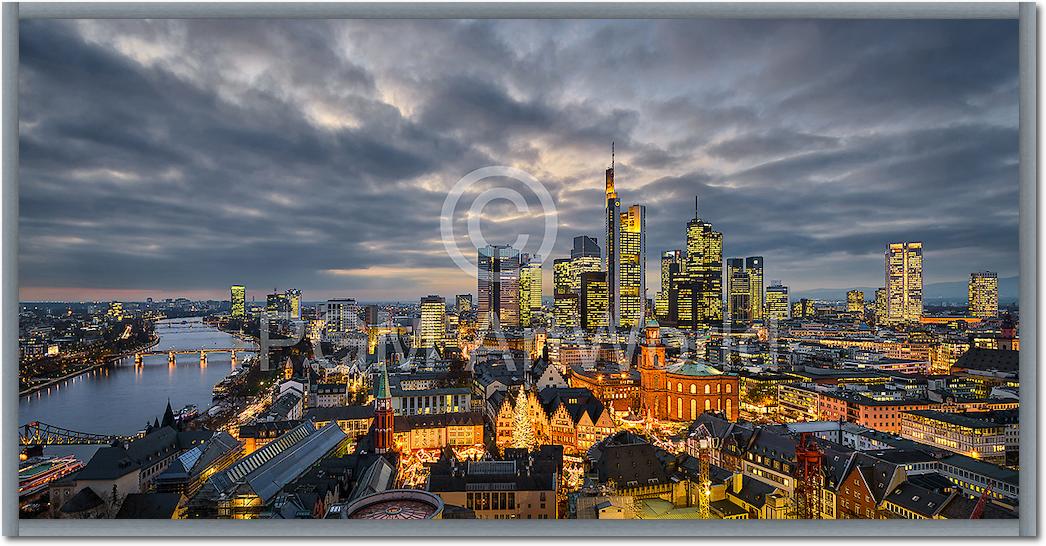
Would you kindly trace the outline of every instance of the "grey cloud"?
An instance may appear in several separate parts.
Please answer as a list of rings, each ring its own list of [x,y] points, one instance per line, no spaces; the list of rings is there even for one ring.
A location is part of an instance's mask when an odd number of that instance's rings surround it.
[[[702,197],[702,215],[725,233],[728,255],[765,255],[768,275],[800,288],[878,284],[886,242],[919,238],[927,243],[927,282],[957,280],[971,270],[992,269],[1005,276],[1017,274],[1016,24],[1011,21],[338,21],[122,20],[81,22],[24,20],[20,28],[21,278],[24,295],[56,288],[80,289],[85,297],[102,288],[210,292],[219,298],[229,284],[243,282],[260,290],[297,285],[310,297],[413,298],[435,289],[474,290],[473,281],[455,269],[439,243],[440,210],[448,189],[461,176],[481,166],[514,165],[534,173],[556,198],[561,227],[553,257],[569,253],[570,237],[584,233],[603,239],[603,171],[609,163],[609,142],[617,142],[617,185],[623,204],[647,204],[649,268],[653,276],[660,250],[680,247],[696,193]],[[509,242],[522,232],[540,236],[543,219],[533,215],[496,222],[515,208],[502,201],[490,203],[482,224],[488,241]],[[405,282],[403,271],[434,272]],[[460,209],[454,225],[460,235],[466,225]],[[387,278],[366,273],[384,269],[400,272]]]

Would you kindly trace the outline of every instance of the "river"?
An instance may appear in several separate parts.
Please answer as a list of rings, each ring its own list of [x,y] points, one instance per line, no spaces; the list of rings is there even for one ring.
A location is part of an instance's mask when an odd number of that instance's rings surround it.
[[[168,398],[175,412],[189,404],[196,404],[201,413],[211,406],[213,386],[232,370],[231,355],[227,353],[209,353],[207,366],[202,368],[198,354],[177,355],[175,367],[169,366],[167,354],[144,356],[141,368],[135,366],[133,357],[125,358],[114,365],[89,372],[19,399],[19,424],[38,421],[80,432],[107,434],[134,434],[156,419],[161,420]],[[233,347],[250,348],[254,345],[204,324],[200,318],[184,319],[161,320],[155,324],[159,342],[152,350],[159,351]],[[73,454],[86,461],[99,446],[59,446],[44,449],[47,454]],[[249,353],[238,353],[237,357],[241,363]]]

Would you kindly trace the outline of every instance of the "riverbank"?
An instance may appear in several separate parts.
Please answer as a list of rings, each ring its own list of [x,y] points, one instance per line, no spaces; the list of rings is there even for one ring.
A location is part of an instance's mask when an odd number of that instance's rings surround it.
[[[136,353],[149,350],[159,344],[160,339],[159,335],[154,332],[151,336],[149,342],[137,347],[123,351],[115,355],[110,356],[106,360],[69,373],[62,376],[20,391],[19,396],[24,397],[67,380],[87,373],[95,370],[110,366],[121,360],[132,356]]]

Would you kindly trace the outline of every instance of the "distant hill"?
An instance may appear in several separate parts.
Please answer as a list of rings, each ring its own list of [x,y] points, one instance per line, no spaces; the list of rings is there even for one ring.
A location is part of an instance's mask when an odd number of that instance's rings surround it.
[[[959,302],[965,302],[967,298],[968,281],[954,281],[925,284],[924,289],[924,300],[943,300]],[[864,291],[866,300],[871,301],[874,297],[876,287],[854,287],[852,288],[832,288],[814,289],[798,292],[791,295],[791,299],[807,298],[811,299],[835,301],[842,301],[846,299],[846,291],[856,289]],[[1001,304],[1016,301],[1019,296],[1019,276],[999,278],[999,295]]]

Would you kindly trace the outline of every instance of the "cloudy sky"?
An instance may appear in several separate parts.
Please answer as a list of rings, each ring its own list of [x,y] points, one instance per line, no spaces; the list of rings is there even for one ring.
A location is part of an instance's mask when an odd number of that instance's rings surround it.
[[[767,275],[799,290],[882,285],[884,247],[891,241],[924,240],[926,283],[961,280],[983,268],[1007,277],[1018,273],[1017,25],[1015,21],[206,21],[23,21],[21,26],[20,119],[20,278],[22,299],[137,299],[178,296],[227,298],[229,284],[243,283],[259,300],[272,288],[302,288],[306,301],[338,296],[383,300],[475,291],[475,280],[453,265],[440,238],[440,215],[448,191],[462,176],[480,167],[506,165],[531,173],[552,194],[557,215],[542,210],[534,193],[508,179],[488,179],[468,189],[452,217],[461,250],[472,256],[465,220],[476,197],[497,186],[520,194],[528,211],[497,198],[472,214],[488,242],[513,242],[520,233],[530,234],[529,251],[536,252],[548,217],[559,222],[553,258],[565,256],[575,234],[603,235],[603,181],[611,140],[616,142],[617,187],[623,203],[647,205],[649,288],[654,295],[660,251],[682,246],[684,225],[693,214],[693,195],[701,195],[701,216],[725,233],[726,256],[764,255]],[[546,266],[546,293],[551,291],[551,268]]]

